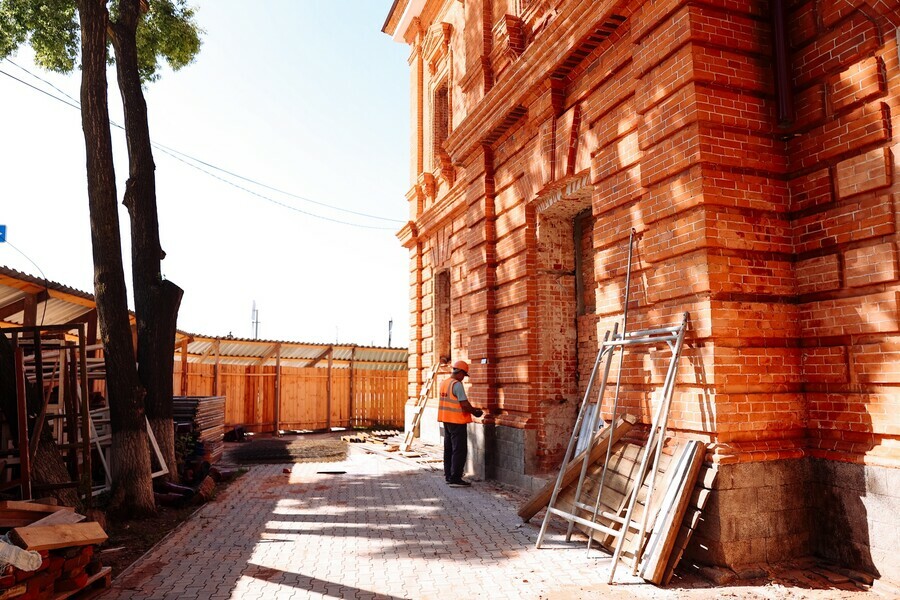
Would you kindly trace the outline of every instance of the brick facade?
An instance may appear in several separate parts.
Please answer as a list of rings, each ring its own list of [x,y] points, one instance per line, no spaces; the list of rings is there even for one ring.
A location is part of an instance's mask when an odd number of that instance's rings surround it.
[[[410,252],[411,325],[409,394],[414,399],[447,336],[434,325],[449,323],[450,354],[471,362],[470,397],[488,414],[474,426],[476,472],[524,485],[558,467],[603,333],[622,317],[629,232],[636,231],[628,328],[670,324],[688,310],[691,322],[669,423],[676,435],[704,440],[717,476],[710,508],[691,551],[698,560],[731,566],[816,553],[880,575],[900,576],[900,562],[891,549],[900,532],[890,514],[900,508],[900,295],[897,224],[900,199],[900,0],[787,0],[782,7],[762,1],[396,0],[383,30],[411,47],[412,187],[407,194],[411,220],[397,235]],[[662,384],[665,351],[626,354],[620,405],[649,422],[654,390]],[[450,302],[436,301],[434,281],[449,277]],[[783,21],[784,61],[774,51],[780,29]],[[776,85],[779,64],[789,85]]]

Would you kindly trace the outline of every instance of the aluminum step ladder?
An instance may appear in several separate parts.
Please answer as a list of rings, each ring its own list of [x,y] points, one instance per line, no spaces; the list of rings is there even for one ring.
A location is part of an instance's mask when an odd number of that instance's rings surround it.
[[[600,347],[591,377],[563,462],[536,544],[540,549],[551,517],[556,516],[568,522],[567,541],[570,537],[575,523],[587,527],[591,532],[588,543],[589,550],[595,532],[600,532],[612,537],[616,543],[610,578],[612,584],[618,561],[621,557],[627,531],[638,531],[633,568],[637,569],[642,540],[645,535],[649,510],[645,510],[640,523],[632,519],[639,494],[649,471],[649,489],[646,496],[648,500],[652,494],[664,439],[669,410],[674,391],[677,366],[681,353],[689,315],[685,312],[679,325],[618,334],[617,325],[605,337]],[[672,353],[661,391],[659,404],[655,412],[633,488],[627,498],[627,508],[624,515],[599,510],[600,500],[606,478],[612,445],[608,447],[596,500],[593,505],[581,502],[581,494],[588,467],[587,461],[583,462],[574,499],[575,512],[569,513],[556,506],[561,486],[562,474],[573,456],[576,446],[584,447],[584,443],[579,444],[584,416],[593,411],[588,433],[596,430],[614,354],[620,348],[622,352],[622,361],[625,347],[656,346],[666,344]],[[603,378],[595,401],[591,401],[590,394],[599,364],[605,356],[606,361]],[[621,374],[621,361],[620,374],[617,378],[616,403],[613,408],[610,437],[612,438],[617,418],[618,390]],[[599,515],[611,522],[611,526],[596,522]],[[576,514],[580,510],[589,513],[591,518],[587,519]],[[587,453],[591,450],[592,440],[589,436],[586,445]]]

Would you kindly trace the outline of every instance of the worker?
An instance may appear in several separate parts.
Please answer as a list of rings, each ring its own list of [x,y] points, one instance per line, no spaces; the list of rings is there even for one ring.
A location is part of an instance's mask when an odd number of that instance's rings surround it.
[[[472,416],[481,417],[484,411],[472,406],[467,399],[463,379],[468,376],[469,365],[465,361],[459,360],[453,363],[451,375],[441,383],[438,419],[444,426],[444,472],[446,483],[452,487],[470,487],[470,483],[462,479],[467,456],[467,424],[472,422]]]

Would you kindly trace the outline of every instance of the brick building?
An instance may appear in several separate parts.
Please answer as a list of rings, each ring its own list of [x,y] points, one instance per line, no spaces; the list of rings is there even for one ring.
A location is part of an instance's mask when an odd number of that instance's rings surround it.
[[[900,0],[707,0],[395,0],[382,30],[410,46],[412,151],[408,223],[397,235],[410,252],[411,325],[409,397],[415,398],[432,363],[446,354],[472,363],[470,395],[488,414],[472,428],[475,473],[521,485],[552,472],[561,460],[602,334],[621,318],[629,232],[636,231],[628,328],[673,324],[687,310],[691,320],[670,421],[674,434],[708,442],[707,462],[718,468],[715,491],[689,553],[702,562],[733,566],[813,554],[882,576],[900,577],[900,523],[900,275],[898,271],[898,204],[900,200]],[[626,356],[621,403],[648,422],[652,393],[664,376],[661,358],[652,352]],[[435,420],[426,416],[423,436],[436,438]]]

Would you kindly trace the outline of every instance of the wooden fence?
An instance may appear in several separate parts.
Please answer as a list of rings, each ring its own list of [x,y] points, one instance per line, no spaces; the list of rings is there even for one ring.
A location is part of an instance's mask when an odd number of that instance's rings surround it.
[[[220,364],[217,369],[215,365],[192,362],[182,363],[176,360],[174,367],[174,390],[176,395],[222,395],[226,397],[226,426],[240,425],[249,431],[265,432],[280,429],[317,430],[335,427],[360,427],[383,426],[403,429],[404,423],[404,406],[407,400],[407,372],[403,370],[378,370],[359,368],[276,367]],[[187,377],[181,371],[187,365]]]

